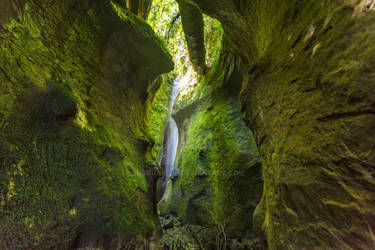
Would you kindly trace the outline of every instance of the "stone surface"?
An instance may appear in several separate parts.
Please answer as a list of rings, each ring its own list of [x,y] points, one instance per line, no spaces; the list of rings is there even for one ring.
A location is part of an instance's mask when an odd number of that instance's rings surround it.
[[[254,215],[259,234],[263,231],[270,249],[370,249],[374,247],[375,183],[374,178],[375,161],[374,116],[375,85],[373,68],[375,49],[373,44],[375,19],[372,1],[254,1],[214,0],[192,1],[206,13],[220,20],[225,30],[228,50],[241,57],[248,66],[244,68],[245,76],[241,94],[242,111],[247,124],[254,132],[263,167],[264,189],[263,198]]]
[[[217,235],[222,241],[225,234],[229,239],[236,238],[244,238],[247,231],[252,232],[252,219],[251,215],[260,199],[262,191],[261,168],[253,136],[241,118],[240,107],[237,97],[241,84],[241,77],[237,78],[238,72],[230,66],[239,62],[234,56],[231,60],[224,61],[224,55],[215,64],[211,70],[192,93],[192,95],[176,101],[175,112],[173,116],[179,127],[179,148],[178,157],[175,164],[180,174],[171,179],[164,198],[159,204],[159,210],[161,214],[173,214],[179,218],[183,224],[194,225],[203,227],[214,235],[214,242]],[[220,232],[222,225],[224,232]]]
[[[115,249],[123,247],[147,248],[146,239],[161,232],[151,192],[152,180],[147,183],[143,174],[147,169],[152,143],[146,114],[157,89],[151,82],[156,76],[174,68],[171,58],[150,27],[143,21],[112,1],[75,1],[34,0],[26,1],[1,1],[0,6],[6,5],[13,10],[8,17],[3,15],[1,8],[0,52],[0,249],[66,249],[84,247]]]
[[[182,24],[189,53],[189,57],[195,71],[200,74],[204,74],[206,72],[207,68],[205,59],[206,53],[204,37],[204,23],[203,16],[200,10],[196,6],[191,4],[184,0],[178,0],[179,7],[181,18]]]
[[[177,163],[178,173],[169,184],[166,195],[159,205],[160,213],[168,218],[164,221],[167,228],[161,242],[165,247],[209,248],[224,248],[235,249],[262,248],[265,240],[269,249],[373,249],[375,225],[375,83],[373,66],[375,62],[375,23],[374,0],[262,0],[256,1],[234,0],[179,0],[187,6],[181,13],[189,44],[190,57],[198,72],[208,74],[200,79],[193,92],[177,103],[174,117],[180,130],[180,143]],[[162,142],[161,133],[165,116],[158,117],[168,100],[168,81],[151,81],[157,76],[172,69],[172,63],[163,46],[147,24],[135,15],[111,1],[0,0],[0,249],[39,249],[88,247],[111,249],[123,248],[134,249],[150,249],[150,238],[156,246],[162,229],[156,215],[155,194],[158,171],[155,161]],[[203,65],[205,53],[202,44],[202,16],[200,11],[220,20],[225,33],[222,58],[207,72],[198,69]],[[150,1],[118,1],[145,19]],[[260,177],[262,168],[264,186]]]

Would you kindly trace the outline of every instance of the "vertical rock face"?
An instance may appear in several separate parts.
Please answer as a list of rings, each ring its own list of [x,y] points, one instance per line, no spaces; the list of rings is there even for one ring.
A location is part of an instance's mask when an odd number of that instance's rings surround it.
[[[374,247],[375,185],[375,88],[374,71],[375,55],[374,38],[375,14],[372,1],[236,1],[228,0],[210,1],[194,1],[205,12],[222,21],[231,50],[249,64],[241,94],[242,112],[249,127],[254,131],[263,166],[264,188],[263,198],[254,216],[255,223],[265,234],[270,249],[370,249]]]
[[[182,24],[185,35],[186,40],[189,53],[189,57],[193,67],[196,72],[203,74],[206,72],[206,68],[205,53],[206,55],[204,36],[204,23],[203,16],[200,10],[195,6],[183,0],[178,1],[181,16]]]
[[[154,92],[149,83],[159,74],[171,70],[173,65],[169,56],[149,26],[128,11],[110,1],[65,1],[33,0],[11,6],[13,13],[8,19],[1,19],[0,40],[0,214],[0,249],[42,249],[80,247],[101,247],[114,249],[126,246],[131,247],[129,240],[148,237],[152,231],[158,230],[158,220],[147,192],[148,186],[142,173],[152,144],[146,123],[146,111]]]
[[[175,165],[178,170],[173,175],[164,198],[159,204],[160,212],[163,215],[171,214],[179,217],[183,224],[197,225],[209,228],[213,237],[204,238],[204,231],[195,235],[206,249],[213,249],[219,246],[218,244],[226,244],[227,249],[246,249],[238,247],[231,247],[232,239],[251,238],[252,230],[252,219],[251,215],[260,200],[262,191],[261,168],[254,138],[252,134],[241,119],[240,106],[237,98],[241,84],[241,78],[237,70],[233,71],[232,65],[236,65],[237,59],[218,60],[211,70],[192,93],[184,98],[176,101],[174,117],[178,125],[179,131],[179,151]],[[225,243],[224,237],[228,237]],[[179,239],[183,242],[187,239]],[[187,231],[186,237],[190,236]]]

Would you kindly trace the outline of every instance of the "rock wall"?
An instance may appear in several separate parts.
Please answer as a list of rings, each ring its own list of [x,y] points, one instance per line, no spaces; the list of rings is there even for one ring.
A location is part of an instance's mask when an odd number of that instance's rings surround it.
[[[375,16],[373,1],[350,1],[346,0],[332,1],[285,1],[261,0],[257,1],[211,0],[193,1],[202,11],[220,20],[226,33],[229,50],[243,59],[247,63],[241,95],[242,112],[248,125],[254,132],[263,167],[264,189],[263,198],[254,215],[254,221],[260,234],[264,233],[269,249],[370,249],[374,248],[375,184],[375,142],[374,138],[375,116],[374,68],[375,56],[374,37]]]
[[[204,37],[204,19],[202,14],[200,10],[195,6],[183,0],[181,1],[177,0],[181,17],[182,26],[184,31],[186,41],[189,53],[189,57],[192,65],[195,71],[201,74],[205,73],[207,69],[205,60],[206,52]]]
[[[141,248],[143,239],[149,238],[154,231],[159,232],[159,222],[149,192],[149,186],[143,175],[147,160],[151,160],[151,146],[153,142],[150,136],[146,113],[158,86],[150,83],[156,76],[174,68],[170,57],[149,26],[134,15],[112,1],[75,1],[32,0],[26,1],[0,1],[1,10],[0,47],[0,243],[1,249],[64,249],[89,246],[110,249],[125,247]]]
[[[179,147],[177,159],[175,165],[177,170],[172,176],[164,198],[159,204],[160,213],[165,216],[174,215],[185,225],[204,226],[198,230],[193,226],[190,234],[194,234],[202,243],[206,249],[213,249],[217,247],[226,245],[230,249],[247,249],[243,246],[232,247],[232,239],[240,239],[255,240],[250,245],[256,242],[252,233],[252,214],[261,197],[262,190],[261,167],[253,135],[242,120],[238,98],[242,80],[237,70],[239,62],[236,58],[222,55],[216,63],[190,94],[182,96],[176,100],[174,117],[179,129]],[[184,233],[184,239],[175,238],[183,242],[187,241],[190,233]],[[190,231],[181,227],[182,231]]]

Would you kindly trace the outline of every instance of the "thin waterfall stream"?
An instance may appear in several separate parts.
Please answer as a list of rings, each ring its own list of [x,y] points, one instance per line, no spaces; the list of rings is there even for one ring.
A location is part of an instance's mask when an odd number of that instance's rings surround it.
[[[178,130],[177,125],[171,115],[172,113],[174,103],[176,98],[179,91],[179,81],[177,77],[173,83],[170,99],[169,112],[168,119],[164,130],[163,149],[163,153],[160,161],[160,165],[163,171],[163,182],[162,187],[160,193],[159,200],[161,200],[166,190],[169,178],[172,172],[176,156],[177,149],[178,143]]]

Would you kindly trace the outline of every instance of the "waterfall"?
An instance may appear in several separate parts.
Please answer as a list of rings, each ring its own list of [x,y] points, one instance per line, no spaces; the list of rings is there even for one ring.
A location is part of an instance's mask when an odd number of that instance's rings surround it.
[[[160,163],[161,167],[163,171],[163,185],[160,193],[159,200],[162,198],[165,192],[168,181],[173,169],[173,167],[175,160],[178,143],[178,129],[176,123],[171,115],[172,113],[173,105],[179,91],[179,87],[178,85],[179,79],[174,80],[170,98],[169,112],[169,116],[164,132],[163,148],[163,152]]]
[[[179,93],[179,80],[177,79],[175,79],[173,83],[173,85],[170,98],[170,105],[169,109],[170,115],[170,117],[173,109],[173,107],[174,103],[178,93]]]

